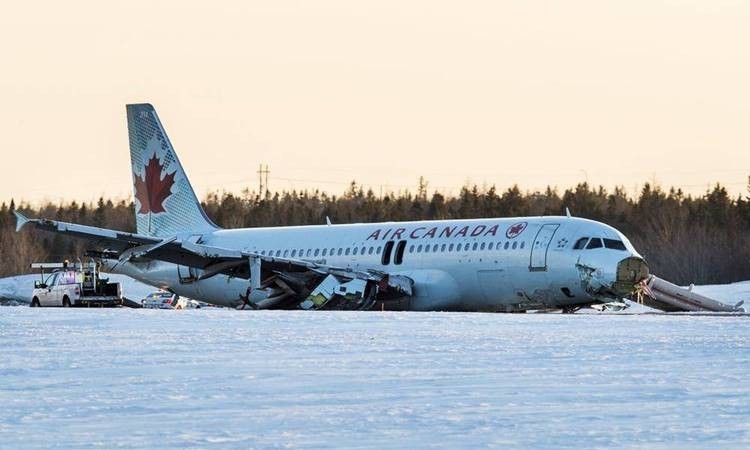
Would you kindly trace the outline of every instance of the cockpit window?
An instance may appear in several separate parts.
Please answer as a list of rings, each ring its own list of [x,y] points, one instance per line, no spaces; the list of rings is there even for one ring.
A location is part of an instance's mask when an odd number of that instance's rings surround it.
[[[626,250],[626,248],[623,242],[619,240],[611,239],[604,238],[603,240],[606,248],[618,250]]]
[[[584,249],[589,238],[587,237],[583,237],[578,240],[573,247],[573,249],[580,250],[580,249]]]
[[[587,249],[594,249],[603,247],[603,245],[600,238],[592,238],[590,242],[588,244],[586,248]]]

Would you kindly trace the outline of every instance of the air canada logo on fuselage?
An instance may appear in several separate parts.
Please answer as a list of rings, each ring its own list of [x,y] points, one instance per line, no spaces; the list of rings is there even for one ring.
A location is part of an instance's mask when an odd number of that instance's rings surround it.
[[[477,224],[475,225],[462,225],[420,226],[411,229],[403,228],[379,228],[373,231],[365,240],[377,240],[420,239],[464,238],[470,237],[474,238],[479,237],[496,236],[499,229],[499,224]]]
[[[506,236],[508,239],[512,239],[518,236],[524,231],[527,226],[527,222],[520,222],[515,224],[514,224],[509,227],[506,232]]]

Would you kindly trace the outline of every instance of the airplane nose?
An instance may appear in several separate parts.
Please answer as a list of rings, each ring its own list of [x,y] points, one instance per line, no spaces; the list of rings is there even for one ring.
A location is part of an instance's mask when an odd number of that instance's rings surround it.
[[[619,295],[626,296],[632,293],[636,284],[649,277],[649,267],[643,258],[636,256],[632,256],[622,260],[617,264],[616,277],[615,281],[612,286],[613,291]]]

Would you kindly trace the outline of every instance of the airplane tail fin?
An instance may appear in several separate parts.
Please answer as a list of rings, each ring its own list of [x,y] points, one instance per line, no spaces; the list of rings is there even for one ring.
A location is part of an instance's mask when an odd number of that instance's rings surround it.
[[[153,106],[149,104],[130,104],[126,106],[127,114],[130,151],[133,177],[137,233],[157,237],[167,237],[186,232],[206,232],[217,228],[204,212],[161,123]]]

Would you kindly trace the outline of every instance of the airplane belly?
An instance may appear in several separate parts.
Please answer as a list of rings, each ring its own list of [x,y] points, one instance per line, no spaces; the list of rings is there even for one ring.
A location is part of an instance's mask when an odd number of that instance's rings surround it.
[[[516,300],[516,295],[513,283],[513,278],[509,276],[507,269],[489,269],[487,270],[481,270],[477,271],[477,276],[478,284],[483,299],[484,309],[494,311],[508,310]]]
[[[414,295],[411,297],[409,310],[420,311],[451,310],[462,310],[462,292],[455,278],[443,270],[426,269],[424,270],[406,271],[398,274],[411,278],[414,282]]]
[[[167,289],[179,295],[197,300],[219,305],[232,306],[242,302],[240,296],[246,295],[249,284],[247,280],[219,275],[203,280],[184,283],[179,280],[177,265],[158,261],[150,261],[139,263],[124,263],[115,265],[111,268],[110,272],[123,274],[159,289]]]
[[[478,282],[485,304],[482,310],[489,311],[503,311],[507,312],[532,309],[544,309],[574,302],[568,300],[561,289],[566,285],[563,273],[551,272],[533,272],[525,268],[512,268],[508,269],[478,270],[477,275]]]
[[[228,306],[234,306],[243,302],[242,297],[246,296],[250,284],[247,280],[220,275],[193,283],[193,287],[196,293],[195,298],[206,301],[210,303]]]

